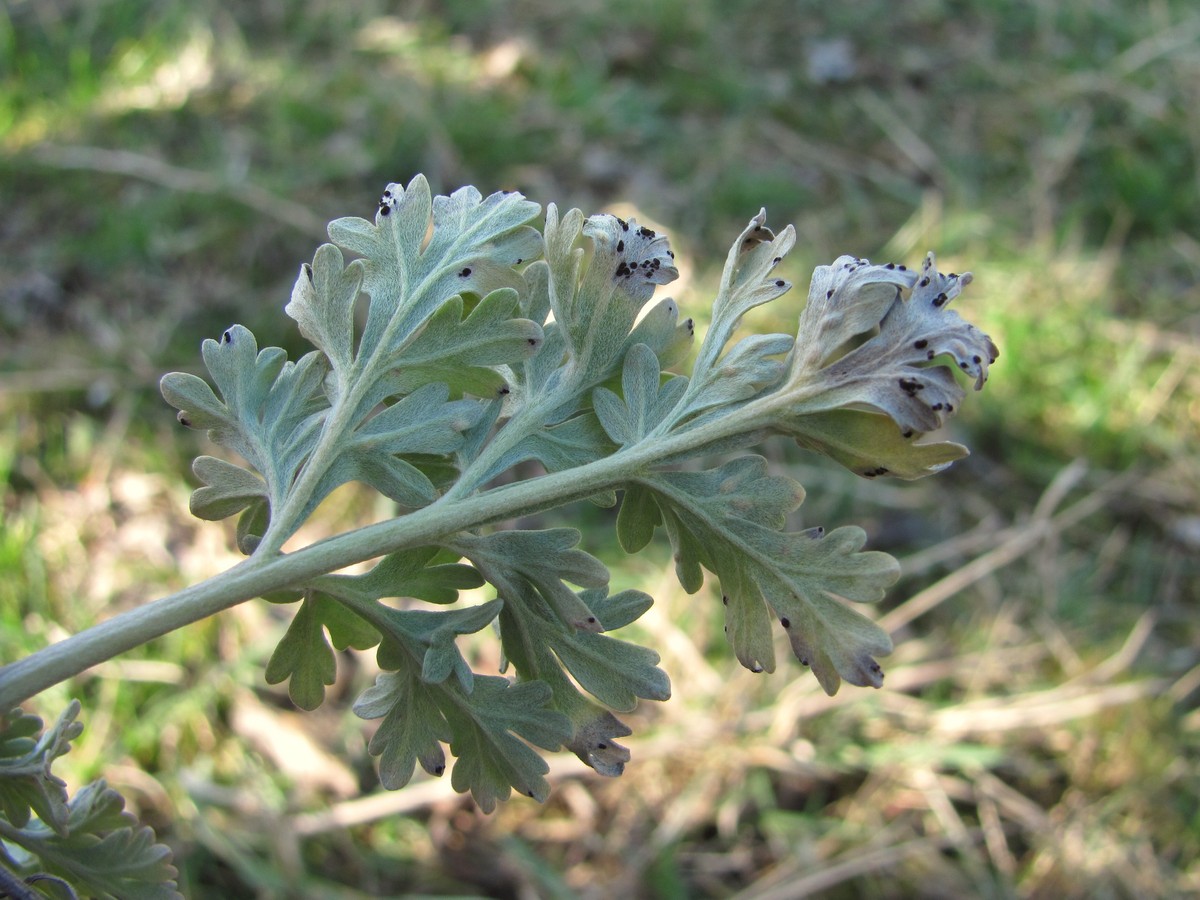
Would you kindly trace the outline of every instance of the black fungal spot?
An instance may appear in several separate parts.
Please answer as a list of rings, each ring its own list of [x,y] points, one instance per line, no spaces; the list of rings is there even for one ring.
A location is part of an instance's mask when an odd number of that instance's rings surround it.
[[[181,412],[177,417],[180,424],[186,427],[191,427],[191,421]]]
[[[893,270],[897,267],[894,263],[889,263],[887,264],[886,264],[885,268],[889,270]]]
[[[621,227],[623,231],[628,232],[629,228],[628,222],[618,217],[617,220]]]
[[[538,339],[532,337],[527,339],[528,344],[531,346],[538,346]]]
[[[930,281],[929,276],[924,276],[926,277],[922,277],[918,283],[918,286],[925,287],[929,285]]]
[[[728,605],[729,599],[727,595],[723,595],[722,598],[722,604],[726,606]]]
[[[898,271],[907,271],[907,267],[904,265],[900,265],[897,267]]]
[[[231,331],[227,330],[222,334],[222,343],[226,344],[230,344],[233,340],[233,336]]]
[[[302,267],[304,272],[310,283],[314,282],[314,278],[313,271],[310,264],[304,263]]]
[[[596,746],[598,750],[603,750],[607,749],[607,744],[603,742],[598,742]]]
[[[648,227],[643,226],[639,228],[638,234],[644,238],[651,239],[656,236],[656,232]]]
[[[472,269],[469,267],[465,267],[458,273],[460,278],[466,278],[472,274]]]
[[[390,215],[391,207],[382,203],[379,208],[379,215],[386,217],[386,216]]]
[[[786,286],[786,281],[781,279],[777,279],[774,283],[777,288],[782,288]]]
[[[939,308],[943,306],[948,300],[948,296],[945,292],[941,292],[932,301],[934,307]]]
[[[914,344],[915,349],[925,349],[928,345],[928,341],[925,339],[918,339]]]
[[[972,359],[975,364],[979,364],[982,362],[982,358],[978,355],[974,355]]]
[[[435,775],[440,776],[444,773],[445,769],[445,765],[439,765],[435,767],[434,772]]]
[[[790,628],[790,621],[787,617],[783,617],[779,620],[783,628],[786,629]]]
[[[519,265],[523,263],[523,258],[519,258],[515,261],[514,265]]]
[[[782,260],[782,256],[778,256],[772,259],[772,265],[776,265],[779,264]]]
[[[668,257],[672,259],[676,258],[675,257],[674,251],[668,249],[667,252]]]
[[[589,616],[586,621],[590,624],[594,624],[598,621],[597,620],[595,616]]]
[[[619,240],[616,246],[617,252],[623,252],[625,248],[624,240]]]
[[[909,429],[903,432],[902,435],[903,438],[907,439],[911,438],[914,434],[913,430]]]
[[[798,659],[801,665],[807,667],[810,665],[809,660],[805,657],[799,657]]]
[[[499,396],[506,396],[511,393],[511,389],[506,385],[500,388],[498,392]]]
[[[826,291],[826,299],[831,299],[834,294],[834,291],[835,290],[831,289]]]

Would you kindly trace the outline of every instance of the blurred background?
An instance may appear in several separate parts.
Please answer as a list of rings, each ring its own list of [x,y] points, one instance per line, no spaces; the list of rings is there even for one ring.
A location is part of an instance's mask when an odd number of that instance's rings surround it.
[[[897,640],[884,689],[823,695],[809,672],[784,661],[772,676],[742,671],[723,642],[719,598],[679,590],[663,545],[627,560],[615,545],[611,510],[564,509],[621,588],[641,587],[658,602],[631,632],[662,653],[675,696],[631,716],[633,761],[620,780],[602,780],[567,756],[552,759],[553,796],[543,807],[519,797],[487,817],[437,779],[381,793],[351,702],[372,677],[372,657],[344,655],[339,683],[322,710],[302,715],[261,674],[288,613],[256,602],[183,630],[43,694],[30,707],[50,719],[78,695],[87,729],[61,770],[74,786],[104,775],[173,849],[186,896],[256,898],[476,895],[499,897],[1170,897],[1200,893],[1200,286],[1200,14],[1191,0],[871,0],[842,4],[772,0],[452,0],[388,4],[378,0],[3,0],[0,18],[0,656],[5,662],[234,563],[230,530],[189,517],[190,459],[209,446],[179,426],[155,387],[165,370],[200,371],[199,342],[237,321],[293,353],[305,347],[281,307],[332,217],[371,214],[384,185],[424,171],[437,191],[518,189],[542,204],[634,214],[670,232],[683,275],[673,293],[702,324],[728,243],[763,205],[773,226],[796,223],[800,243],[784,267],[798,288],[747,323],[764,332],[794,327],[811,268],[844,253],[913,264],[932,248],[943,270],[976,273],[957,309],[994,337],[1002,352],[984,394],[970,397],[953,430],[974,455],[921,483],[864,482],[781,443],[761,451],[809,489],[796,526],[858,524],[901,561],[905,574],[876,612]],[[324,508],[309,537],[388,514],[367,495],[344,492]]]

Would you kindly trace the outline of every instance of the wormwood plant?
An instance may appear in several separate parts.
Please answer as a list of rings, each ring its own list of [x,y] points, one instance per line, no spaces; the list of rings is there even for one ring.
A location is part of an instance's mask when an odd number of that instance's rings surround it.
[[[285,683],[297,706],[314,710],[335,678],[336,650],[376,648],[381,675],[353,706],[359,717],[382,720],[370,743],[385,788],[401,788],[419,766],[439,776],[453,754],[452,785],[489,812],[514,789],[541,801],[549,792],[541,750],[568,748],[602,775],[619,776],[631,754],[615,740],[631,733],[615,714],[671,693],[656,652],[610,635],[646,612],[653,599],[636,589],[609,594],[606,566],[583,550],[576,529],[497,529],[498,524],[580,500],[615,506],[617,538],[627,552],[639,551],[661,527],[672,545],[677,576],[687,592],[699,591],[706,569],[720,581],[728,638],[739,661],[754,672],[774,670],[774,625],[830,695],[842,682],[879,688],[890,637],[849,604],[877,601],[899,573],[895,560],[866,549],[859,527],[787,531],[785,523],[805,489],[742,450],[782,434],[864,476],[913,479],[938,471],[968,452],[956,443],[921,441],[953,415],[966,393],[960,379],[980,389],[998,352],[990,339],[947,307],[971,277],[938,273],[931,254],[917,270],[845,256],[815,270],[796,334],[735,335],[743,315],[791,288],[774,270],[795,244],[791,226],[774,235],[759,212],[729,251],[708,328],[687,376],[668,371],[692,354],[694,327],[670,298],[642,310],[678,273],[666,237],[628,220],[541,207],[512,192],[482,195],[472,187],[434,198],[421,176],[385,191],[374,219],[338,218],[311,263],[302,266],[286,310],[315,349],[294,361],[236,324],[201,349],[213,384],[184,372],[165,375],[160,388],[184,426],[204,431],[229,454],[196,458],[192,513],[211,521],[237,515],[237,544],[246,559],[221,575],[103,623],[0,670],[0,709],[13,709],[0,731],[0,854],[13,872],[38,855],[44,868],[104,897],[172,896],[167,851],[121,810],[121,798],[99,781],[69,798],[49,767],[79,732],[77,703],[48,731],[15,706],[43,689],[136,645],[251,598],[295,606],[294,619],[265,668],[268,683]],[[286,552],[282,548],[331,491],[350,481],[365,482],[395,503],[395,517]],[[456,639],[492,626],[504,652],[500,675],[473,672]],[[477,604],[458,604],[459,591],[488,584],[496,598]],[[365,574],[337,574],[351,564],[375,560]]]

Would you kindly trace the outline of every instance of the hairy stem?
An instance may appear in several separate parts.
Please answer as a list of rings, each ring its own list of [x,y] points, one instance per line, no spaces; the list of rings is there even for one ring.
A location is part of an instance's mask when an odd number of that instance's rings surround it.
[[[646,440],[584,466],[499,487],[474,496],[452,499],[446,497],[412,513],[320,541],[291,553],[257,553],[228,570],[181,591],[119,615],[0,669],[0,709],[8,709],[60,682],[149,641],[265,593],[299,585],[319,575],[407,548],[430,545],[461,531],[550,509],[621,486],[656,461],[753,429],[761,417],[760,400],[718,420],[676,435]]]
[[[254,555],[226,571],[169,596],[121,614],[0,669],[0,709],[8,709],[46,689],[115,656],[199,620],[271,591],[302,584],[311,578],[408,547],[428,545],[463,530],[559,506],[620,484],[653,454],[639,445],[640,454],[620,453],[580,468],[500,487],[472,497],[432,505],[412,513],[317,542],[289,554]]]

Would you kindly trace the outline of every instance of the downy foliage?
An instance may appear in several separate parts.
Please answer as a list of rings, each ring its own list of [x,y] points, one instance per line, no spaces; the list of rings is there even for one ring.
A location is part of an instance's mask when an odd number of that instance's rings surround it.
[[[773,671],[775,625],[830,695],[842,684],[880,687],[890,636],[852,606],[879,600],[899,572],[890,555],[865,549],[860,528],[786,530],[805,489],[744,449],[782,434],[866,477],[925,477],[967,454],[959,444],[922,440],[956,412],[968,382],[981,389],[998,351],[989,339],[948,307],[971,276],[938,273],[931,254],[916,271],[845,256],[815,271],[796,334],[737,336],[743,315],[791,289],[775,272],[796,241],[791,225],[774,235],[759,212],[729,251],[707,334],[694,349],[694,327],[670,298],[652,302],[655,289],[678,277],[666,237],[633,221],[539,206],[512,192],[483,196],[471,186],[436,198],[422,176],[385,191],[374,219],[342,218],[329,224],[330,239],[300,271],[286,310],[315,349],[295,361],[236,324],[201,349],[212,383],[182,372],[165,376],[160,387],[186,427],[202,430],[229,454],[196,458],[192,512],[208,520],[235,516],[245,575],[225,605],[259,595],[297,610],[265,673],[305,709],[316,708],[336,675],[336,650],[375,648],[382,674],[353,707],[359,717],[382,720],[370,743],[385,787],[400,788],[421,768],[439,776],[454,755],[452,783],[489,811],[512,790],[545,799],[547,766],[538,751],[567,747],[603,775],[620,775],[630,752],[615,741],[631,732],[617,716],[643,699],[666,700],[671,690],[657,653],[611,635],[646,612],[653,600],[638,590],[609,594],[607,571],[571,528],[502,529],[500,523],[582,499],[614,506],[621,547],[636,553],[661,529],[672,544],[678,580],[689,593],[700,590],[706,570],[720,581],[729,640],[740,663],[754,671]],[[396,518],[286,554],[281,549],[330,491],[350,481],[366,483],[396,503]],[[473,672],[456,638],[492,627],[498,631],[505,666],[498,675]],[[487,584],[495,599],[459,604],[459,591]],[[347,564],[375,559],[365,575],[335,574]],[[671,372],[695,353],[689,375]]]

